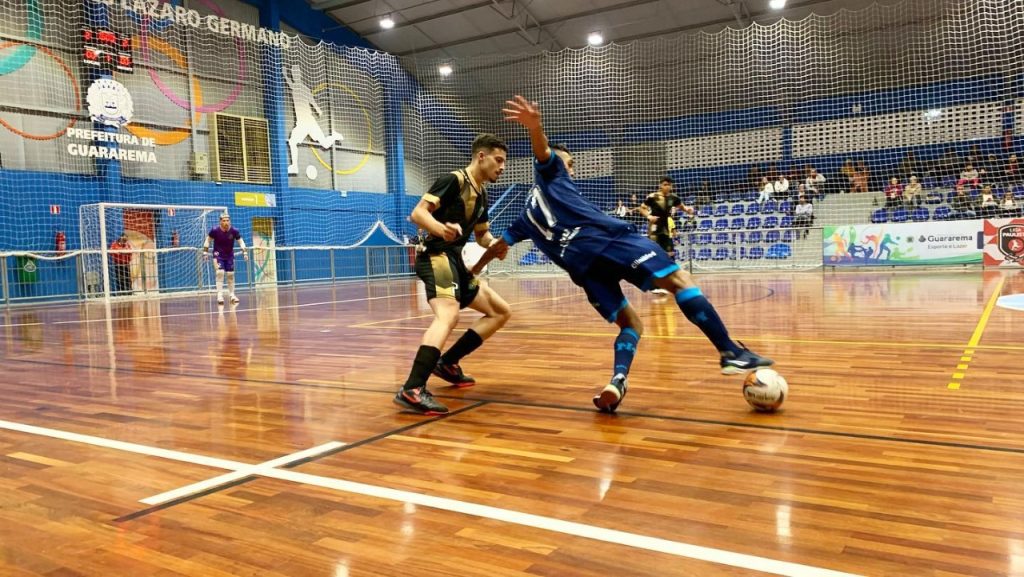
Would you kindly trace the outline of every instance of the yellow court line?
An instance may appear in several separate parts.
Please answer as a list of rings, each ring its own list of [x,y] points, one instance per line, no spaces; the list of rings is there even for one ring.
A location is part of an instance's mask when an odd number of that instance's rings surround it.
[[[990,348],[979,345],[988,321],[1002,292],[1002,290],[1005,280],[1005,275],[999,281],[994,289],[968,344],[961,357],[961,362],[963,362],[965,357],[969,359],[974,353],[974,349]],[[968,368],[968,364],[958,364],[956,370],[961,371],[952,374],[953,381],[948,384],[947,388],[951,390],[959,390],[963,379]]]
[[[794,339],[767,337],[743,336],[741,340],[754,342],[792,344],[857,345],[898,348],[910,347],[927,348],[945,348],[962,349],[963,343],[926,343],[894,341],[890,342],[847,340],[806,339]],[[614,338],[619,333],[604,332],[543,331],[539,330],[501,329],[500,334],[514,334],[544,336],[565,336]],[[706,340],[705,336],[687,335],[653,335],[645,333],[642,339],[673,340]],[[384,330],[394,330],[423,331],[425,327],[395,326],[376,326],[370,327],[358,325],[353,325],[349,328],[358,328]],[[1024,346],[1018,345],[977,345],[977,349],[988,350],[1024,351]]]

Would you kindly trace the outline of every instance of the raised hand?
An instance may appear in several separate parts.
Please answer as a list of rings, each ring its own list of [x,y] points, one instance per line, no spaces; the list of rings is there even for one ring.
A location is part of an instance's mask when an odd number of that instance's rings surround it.
[[[522,96],[517,95],[511,100],[506,101],[505,106],[502,110],[505,120],[515,122],[523,126],[528,129],[539,128],[541,125],[541,114],[537,102],[530,102]]]

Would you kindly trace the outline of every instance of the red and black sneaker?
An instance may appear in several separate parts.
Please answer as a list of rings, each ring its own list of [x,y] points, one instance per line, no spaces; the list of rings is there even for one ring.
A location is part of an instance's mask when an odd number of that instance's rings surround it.
[[[395,404],[407,410],[426,415],[443,415],[448,413],[449,409],[444,405],[437,401],[425,386],[411,389],[402,389],[398,391],[393,400]]]
[[[463,388],[474,386],[477,381],[470,375],[465,374],[458,363],[447,364],[439,360],[432,373],[449,383],[454,387]]]

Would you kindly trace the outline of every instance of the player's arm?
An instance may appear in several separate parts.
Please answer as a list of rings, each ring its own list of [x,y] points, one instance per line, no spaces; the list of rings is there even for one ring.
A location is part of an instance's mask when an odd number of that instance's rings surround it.
[[[505,120],[518,123],[528,130],[534,155],[541,164],[545,163],[550,159],[551,153],[548,140],[543,128],[539,107],[536,102],[530,102],[520,95],[515,95],[512,100],[508,100],[502,111],[505,116]]]
[[[653,215],[651,211],[651,206],[650,206],[653,201],[650,195],[638,208],[638,210],[651,224],[657,223],[658,217]]]
[[[248,262],[248,254],[246,245],[240,234],[237,239],[240,248],[242,252],[243,258]]]
[[[451,173],[437,180],[428,192],[424,194],[411,213],[410,220],[417,226],[425,230],[433,236],[449,241],[453,240],[462,234],[461,226],[456,223],[441,223],[432,214],[440,207],[442,197],[448,194],[458,194],[459,185],[457,177]]]
[[[212,237],[208,234],[204,241],[202,249],[202,253],[204,258],[208,258],[209,256],[208,252],[210,243]]]
[[[511,246],[527,238],[528,234],[527,229],[528,225],[521,215],[509,228],[504,231],[501,237],[497,238],[493,238],[488,231],[487,236],[493,240],[488,241],[487,249],[471,270],[471,274],[478,275],[495,257],[502,261],[507,255],[508,251]]]

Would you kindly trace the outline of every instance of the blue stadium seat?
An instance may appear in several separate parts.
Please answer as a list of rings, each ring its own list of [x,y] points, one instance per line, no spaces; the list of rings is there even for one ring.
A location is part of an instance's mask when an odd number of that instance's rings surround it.
[[[714,230],[719,231],[723,231],[729,228],[729,222],[727,218],[721,218],[715,221]]]
[[[724,232],[720,232],[715,234],[714,239],[714,244],[728,244],[732,241],[729,233]]]
[[[792,209],[792,205],[789,200],[785,200],[780,203],[778,209],[780,213],[788,215]]]
[[[909,218],[909,212],[905,209],[907,208],[899,207],[892,212],[891,221],[895,223],[901,223],[906,222]]]
[[[756,244],[762,242],[762,238],[763,234],[761,230],[755,230],[748,233],[746,237],[746,242],[752,244]]]
[[[784,259],[789,258],[792,254],[792,250],[789,244],[779,243],[769,247],[766,254],[766,258],[771,259]]]
[[[744,206],[741,204],[733,204],[730,210],[730,216],[740,216],[744,214]]]
[[[714,217],[723,217],[728,215],[728,209],[729,211],[728,205],[724,204],[718,204],[714,210]]]
[[[884,223],[888,221],[888,212],[885,208],[880,208],[873,211],[871,215],[871,222],[877,224]]]
[[[934,192],[929,192],[926,196],[925,202],[930,205],[941,204],[943,201],[943,195],[940,193],[932,191]]]
[[[761,212],[764,214],[770,214],[776,212],[778,207],[777,202],[773,200],[768,200],[764,205]]]
[[[799,236],[800,232],[792,229],[788,229],[783,232],[782,237],[782,242],[790,243],[796,240]]]
[[[755,215],[760,213],[760,206],[757,202],[752,202],[747,205],[746,210],[746,215]]]
[[[929,208],[922,206],[917,206],[911,213],[911,219],[915,222],[921,222],[929,220],[930,216]]]
[[[948,206],[944,205],[935,209],[933,216],[933,220],[949,220],[952,216],[952,209]]]
[[[780,228],[791,228],[793,225],[793,217],[788,215],[782,217],[780,221]]]
[[[705,219],[700,221],[697,230],[702,231],[711,230],[713,227],[713,221],[710,219]]]
[[[732,258],[730,249],[725,247],[720,247],[715,251],[713,259],[716,260],[727,260]]]
[[[767,216],[764,220],[763,228],[779,228],[779,218],[775,216]]]
[[[712,208],[708,205],[704,205],[699,208],[696,216],[699,218],[708,218],[712,216]]]
[[[711,260],[712,254],[710,248],[700,248],[695,256],[695,260]]]
[[[764,252],[763,247],[756,246],[751,248],[747,254],[747,258],[755,260],[763,258]]]
[[[734,190],[729,193],[729,202],[738,202],[743,200],[744,194],[741,190]]]
[[[730,230],[740,230],[744,228],[745,224],[745,219],[741,217],[737,217],[732,219],[730,226]]]
[[[778,230],[770,230],[765,233],[765,243],[771,244],[774,243],[778,243],[781,239],[781,232]]]
[[[754,216],[748,218],[746,225],[747,229],[757,229],[761,227],[762,221],[760,217]]]

